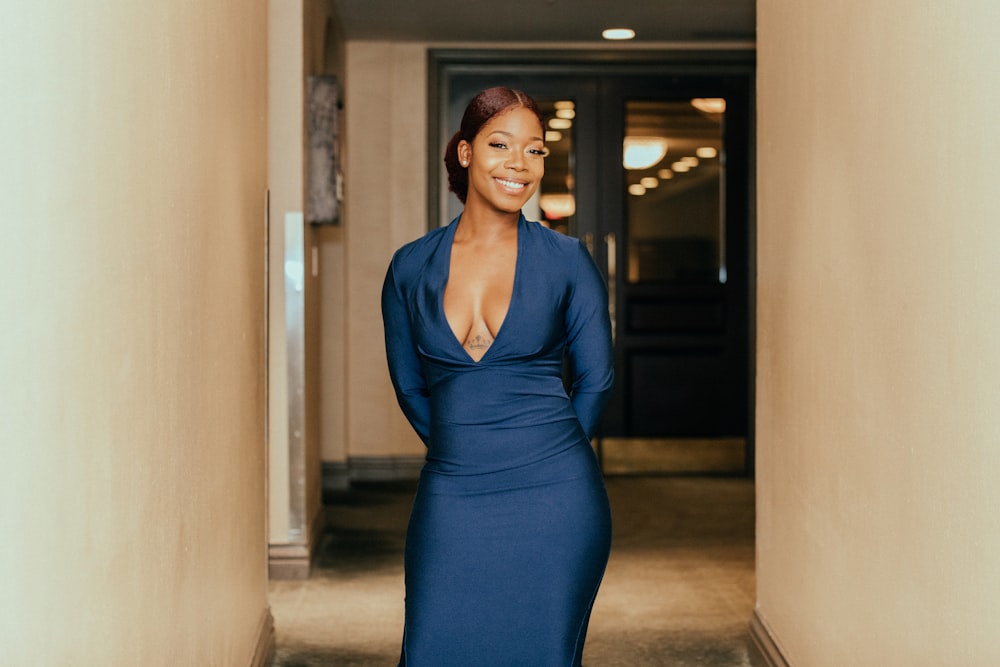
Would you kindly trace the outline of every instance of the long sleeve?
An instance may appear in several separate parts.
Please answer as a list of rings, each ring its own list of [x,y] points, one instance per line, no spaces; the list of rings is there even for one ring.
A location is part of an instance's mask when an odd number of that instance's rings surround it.
[[[390,376],[398,402],[410,424],[426,445],[429,438],[430,410],[429,394],[421,363],[412,334],[409,314],[403,297],[396,283],[394,267],[395,259],[390,265],[384,282],[381,299],[386,351]]]
[[[613,382],[613,354],[607,290],[604,280],[582,242],[578,247],[576,278],[572,286],[565,319],[567,335],[567,354],[571,376],[571,401],[578,418],[588,438],[593,437],[601,414],[609,398]]]

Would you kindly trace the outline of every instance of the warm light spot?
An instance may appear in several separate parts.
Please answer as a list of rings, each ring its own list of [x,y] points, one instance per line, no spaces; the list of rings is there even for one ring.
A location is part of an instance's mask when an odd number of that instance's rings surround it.
[[[660,169],[657,173],[658,178],[662,180],[669,180],[674,178],[674,173],[670,169],[664,168],[665,169]]]
[[[561,132],[557,130],[547,130],[545,133],[545,143],[554,143],[562,140],[563,136]]]
[[[549,128],[557,130],[562,130],[569,129],[572,125],[572,121],[568,119],[560,118],[553,118],[548,121]]]
[[[540,196],[539,201],[540,206],[548,218],[553,219],[558,219],[572,216],[575,212],[575,199],[573,195],[569,193],[556,193],[554,194],[544,194]]]
[[[628,191],[631,195],[640,196],[646,194],[646,189],[643,185],[639,184],[633,184],[629,186]]]
[[[648,190],[649,189],[654,189],[658,187],[659,181],[656,177],[643,177],[640,181],[641,185]]]
[[[680,161],[676,161],[671,166],[672,170],[676,173],[684,173],[689,171],[691,167],[687,163]]]
[[[705,113],[716,114],[724,113],[726,109],[726,100],[723,98],[695,98],[690,101],[691,105],[695,108]]]
[[[696,150],[696,154],[699,158],[706,159],[717,158],[718,152],[716,148],[709,146],[704,146],[700,147]]]

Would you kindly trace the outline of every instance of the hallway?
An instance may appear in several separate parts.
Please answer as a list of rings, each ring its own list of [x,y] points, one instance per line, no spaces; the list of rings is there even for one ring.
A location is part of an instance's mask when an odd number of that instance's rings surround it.
[[[694,666],[721,667],[747,666],[746,629],[754,606],[754,488],[752,480],[721,477],[616,476],[606,480],[616,521],[614,543],[605,579],[593,613],[584,664],[590,667]],[[403,603],[402,550],[413,482],[390,484],[367,484],[326,497],[325,524],[311,578],[306,581],[271,581],[270,600],[277,633],[277,652],[273,667],[394,665],[398,655]]]

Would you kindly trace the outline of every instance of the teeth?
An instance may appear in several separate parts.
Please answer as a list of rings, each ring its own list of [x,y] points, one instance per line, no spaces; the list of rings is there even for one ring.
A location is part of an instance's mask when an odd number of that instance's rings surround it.
[[[525,187],[525,183],[520,183],[497,178],[499,179],[496,179],[499,183],[505,187],[512,188],[521,188]]]

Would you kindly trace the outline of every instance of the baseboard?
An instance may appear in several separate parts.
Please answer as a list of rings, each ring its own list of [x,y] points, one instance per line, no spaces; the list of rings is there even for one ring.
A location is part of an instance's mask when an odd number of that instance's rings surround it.
[[[254,652],[250,663],[250,667],[267,667],[272,663],[276,648],[275,630],[274,625],[273,616],[268,605],[264,610],[258,629]]]
[[[268,575],[271,580],[303,580],[308,579],[311,571],[312,545],[305,543],[297,543],[293,544],[268,544]]]
[[[350,475],[349,466],[347,461],[339,461],[331,462],[327,461],[321,463],[322,489],[324,493],[347,490],[350,486]]]
[[[345,462],[322,462],[322,484],[324,491],[348,489],[351,482],[377,482],[417,480],[424,462],[424,456],[395,456],[391,457],[351,457]]]
[[[311,573],[311,565],[314,553],[323,529],[323,518],[322,505],[317,510],[316,515],[310,524],[310,529],[306,542],[276,543],[268,544],[268,574],[270,579],[279,580],[301,580],[308,579]]]
[[[749,650],[751,664],[755,667],[791,667],[786,660],[772,634],[755,608],[749,626],[750,641]]]
[[[645,474],[702,474],[741,475],[746,473],[746,439],[741,437],[719,438],[641,438],[637,437],[621,438],[604,437],[600,440],[597,451],[605,474],[614,475]]]

